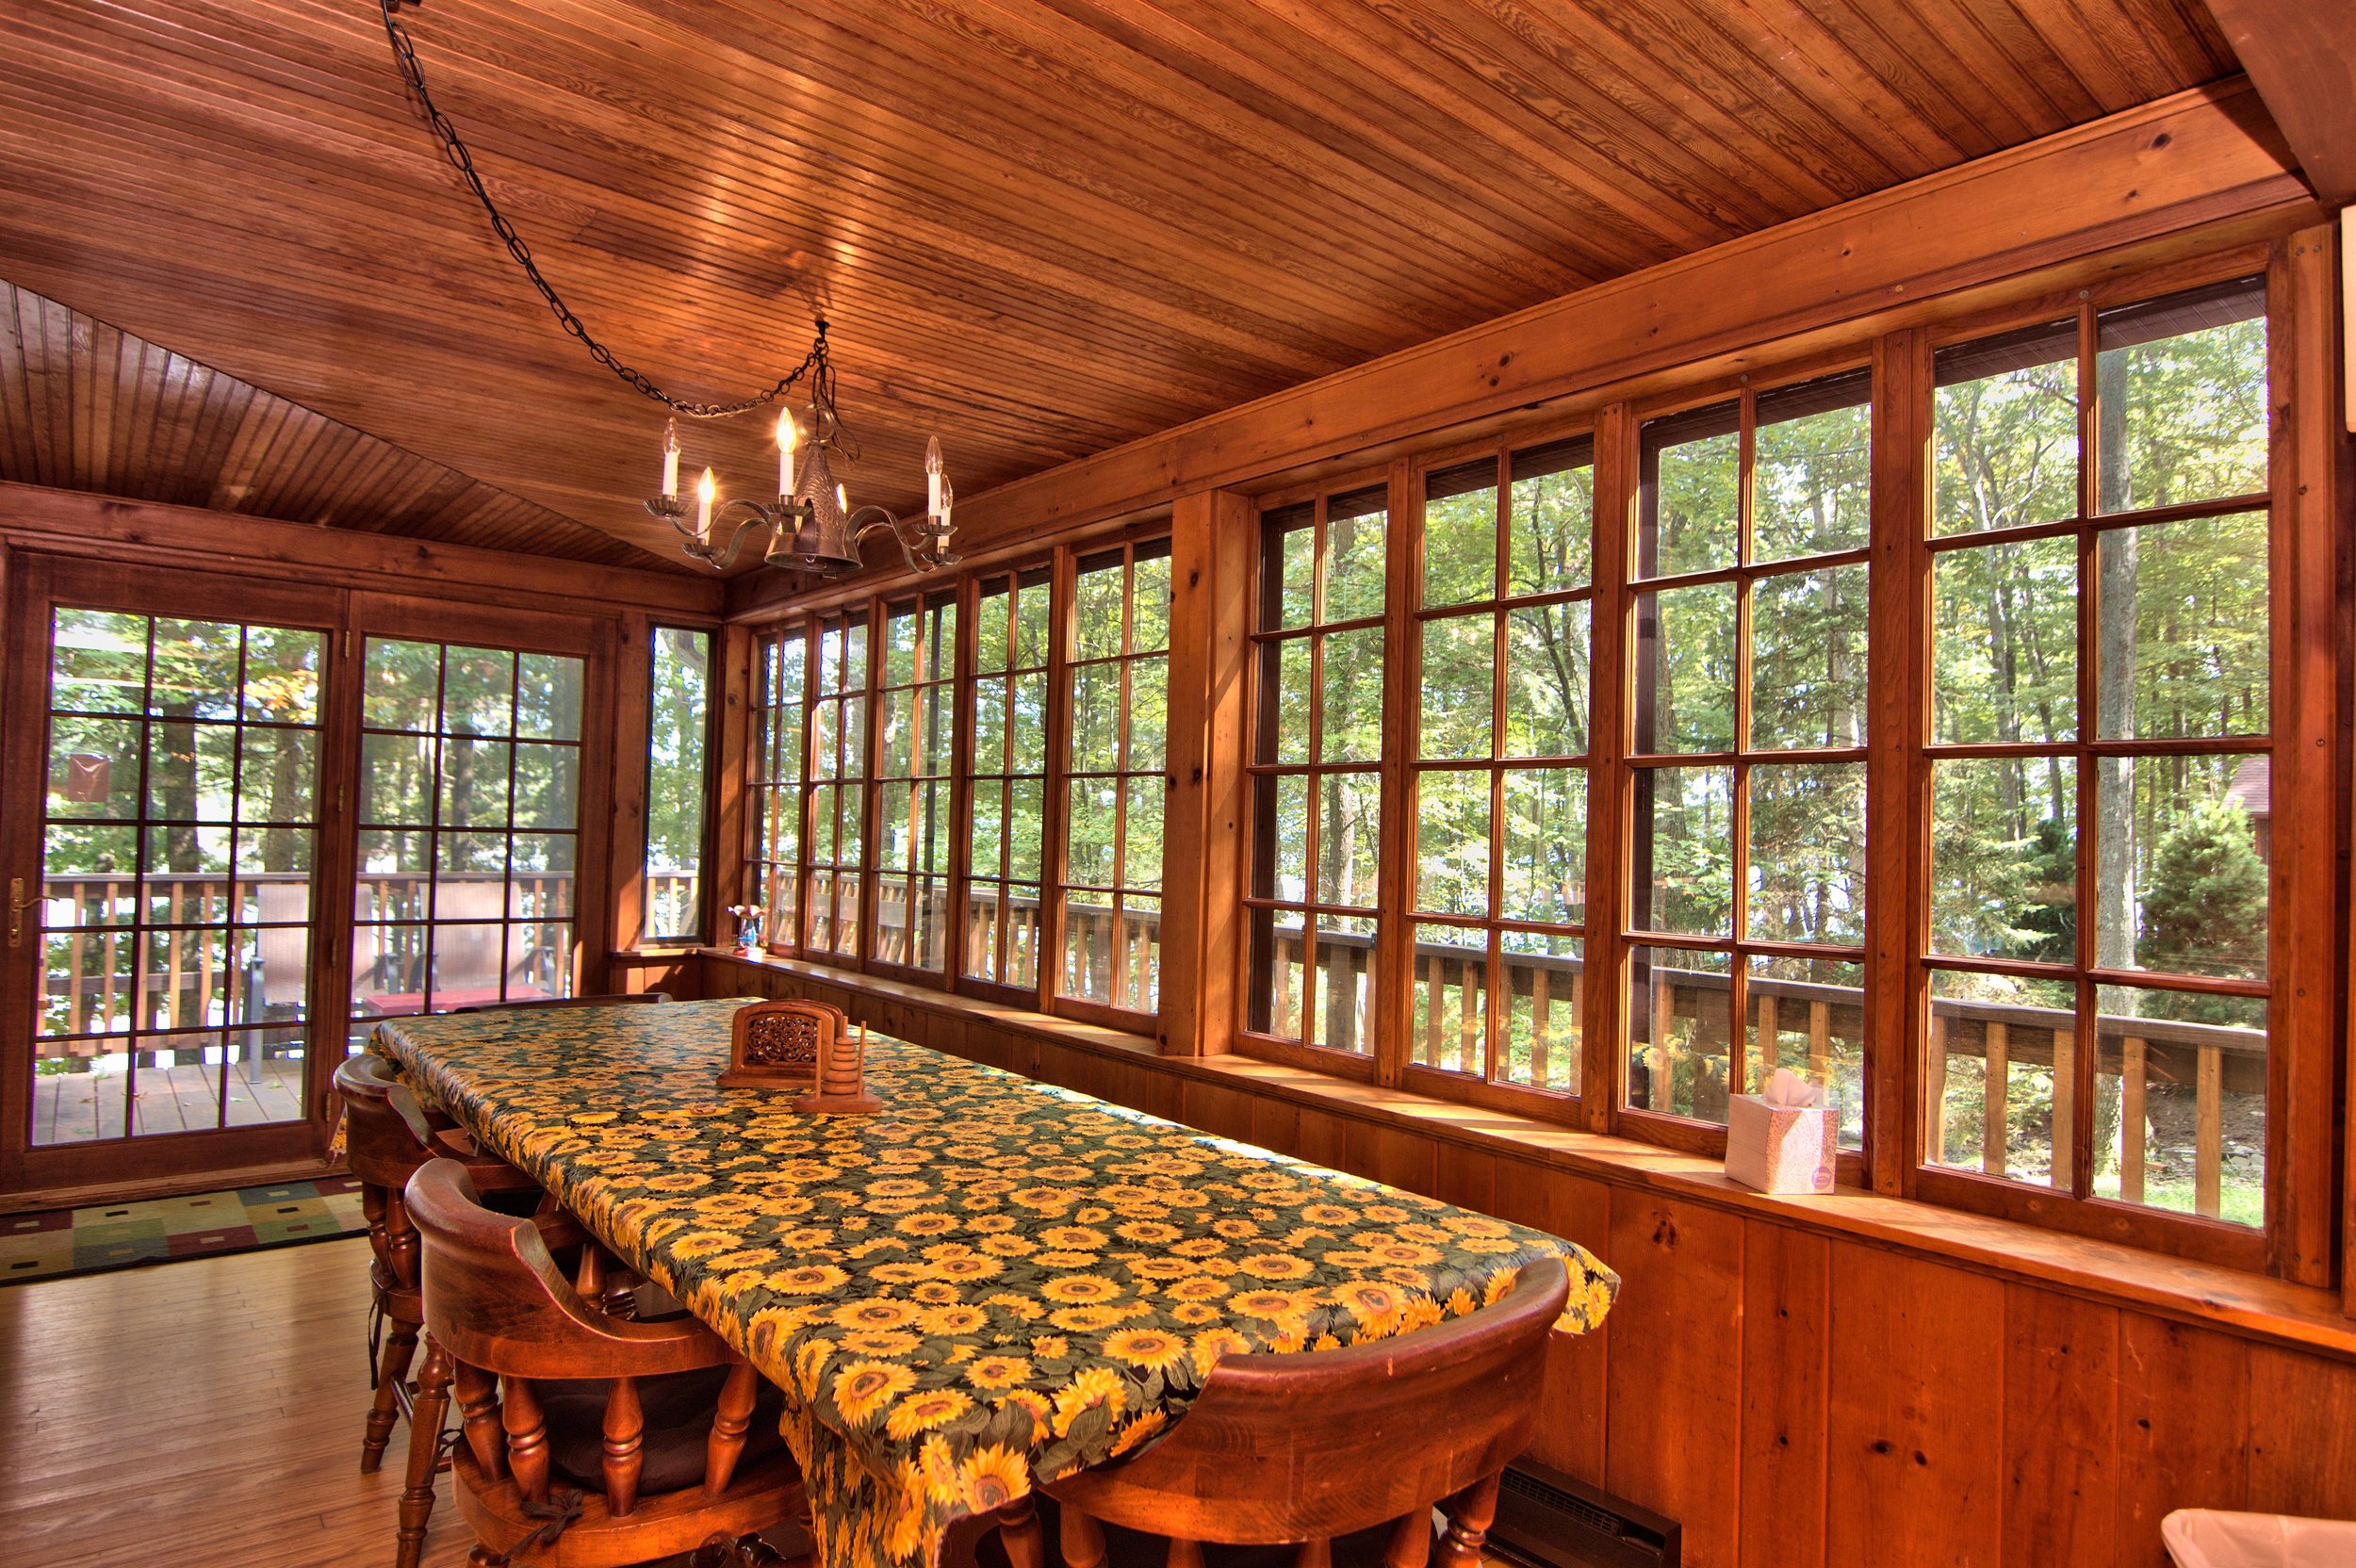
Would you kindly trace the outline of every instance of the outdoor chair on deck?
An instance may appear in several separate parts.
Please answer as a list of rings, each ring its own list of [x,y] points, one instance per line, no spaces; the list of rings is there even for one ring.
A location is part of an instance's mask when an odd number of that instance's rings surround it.
[[[1436,1551],[1441,1568],[1476,1568],[1506,1464],[1529,1445],[1543,1396],[1545,1339],[1567,1299],[1568,1273],[1559,1258],[1527,1265],[1511,1294],[1494,1305],[1408,1335],[1330,1351],[1231,1357],[1218,1364],[1194,1403],[1162,1439],[1129,1458],[1042,1484],[1038,1520],[1005,1525],[997,1547],[1016,1568],[1035,1568],[1044,1560],[1042,1525],[1058,1529],[1064,1568],[1425,1568]],[[1435,1542],[1431,1514],[1436,1505],[1448,1521]]]
[[[399,1568],[416,1568],[432,1508],[440,1424],[454,1384],[464,1434],[450,1455],[457,1504],[480,1543],[475,1563],[546,1562],[579,1568],[647,1561],[695,1548],[717,1534],[735,1541],[808,1516],[801,1478],[779,1435],[780,1395],[719,1338],[692,1316],[647,1324],[608,1317],[566,1282],[532,1222],[485,1208],[460,1163],[437,1159],[411,1179],[407,1203],[420,1236],[427,1337],[401,1513]]]

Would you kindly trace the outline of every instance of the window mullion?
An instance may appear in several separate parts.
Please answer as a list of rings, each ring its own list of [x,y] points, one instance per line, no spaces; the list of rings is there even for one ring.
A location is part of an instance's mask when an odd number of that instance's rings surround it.
[[[1604,1134],[1614,1128],[1625,1077],[1628,971],[1625,907],[1629,867],[1631,781],[1626,759],[1629,749],[1631,526],[1638,494],[1638,424],[1632,405],[1621,402],[1603,410],[1597,426],[1595,451],[1590,682],[1589,762],[1582,1073],[1582,1102],[1586,1126]]]

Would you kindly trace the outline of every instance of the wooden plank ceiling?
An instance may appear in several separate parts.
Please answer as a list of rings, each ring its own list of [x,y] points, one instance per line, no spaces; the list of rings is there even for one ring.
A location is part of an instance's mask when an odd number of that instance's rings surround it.
[[[0,479],[302,523],[537,553],[609,564],[661,568],[676,565],[628,542],[308,409],[25,289],[0,281]]]
[[[430,82],[547,271],[616,352],[692,398],[742,397],[801,358],[816,310],[832,320],[844,414],[866,446],[853,498],[912,502],[924,434],[937,430],[967,495],[1259,395],[2231,73],[2233,58],[2201,0],[864,0],[820,8],[765,0],[437,0],[406,14]],[[655,485],[662,416],[567,340],[494,239],[402,93],[372,0],[8,0],[0,35],[0,276],[302,406],[625,541],[673,556],[673,539],[636,504]],[[738,494],[775,473],[764,419],[688,429],[689,470],[709,461]],[[338,522],[384,504],[372,491],[333,497]]]

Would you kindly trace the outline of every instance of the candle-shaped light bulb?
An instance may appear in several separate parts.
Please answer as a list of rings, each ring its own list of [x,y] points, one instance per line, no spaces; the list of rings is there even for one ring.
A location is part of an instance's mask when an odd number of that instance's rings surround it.
[[[697,533],[699,538],[709,539],[712,509],[716,492],[716,485],[712,469],[706,468],[696,487],[698,504],[697,522]]]
[[[945,476],[941,479],[939,502],[935,513],[939,534],[945,540],[952,530],[952,514],[954,503],[954,487]]]
[[[779,450],[779,495],[790,498],[794,494],[795,482],[794,454],[797,442],[797,430],[789,408],[781,411],[776,428],[776,436]]]
[[[679,466],[680,451],[676,420],[667,420],[663,449],[663,484],[662,494],[667,498],[676,499],[679,493]]]
[[[937,436],[928,438],[924,468],[927,478],[927,514],[936,516],[941,515],[944,503],[944,475],[941,450]]]

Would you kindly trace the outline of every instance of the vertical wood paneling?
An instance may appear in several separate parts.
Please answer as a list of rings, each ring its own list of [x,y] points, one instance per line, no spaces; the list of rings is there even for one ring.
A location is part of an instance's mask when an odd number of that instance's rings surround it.
[[[1652,1195],[1614,1193],[1611,1205],[1609,1263],[1623,1278],[1623,1289],[1609,1319],[1612,1340],[1607,1370],[1607,1484],[1612,1492],[1682,1522],[1688,1568],[1724,1568],[1738,1561],[1739,1472],[1742,1380],[1742,1221],[1729,1214]]]
[[[1548,1339],[1546,1402],[1531,1453],[1541,1462],[1594,1486],[1608,1485],[1607,1423],[1611,1401],[1609,1376],[1614,1325],[1620,1320],[1617,1306],[1601,1330],[1579,1336],[1557,1334]],[[1579,1241],[1608,1265],[1612,1264],[1612,1191],[1601,1184],[1509,1158],[1497,1161],[1495,1212],[1498,1217]]]
[[[2119,1320],[2115,1550],[2120,1568],[2163,1568],[2168,1560],[2159,1537],[2165,1513],[2181,1507],[2241,1508],[2249,1495],[2250,1411],[2250,1346],[2239,1338],[2124,1312]],[[2007,1435],[2025,1447],[2037,1434],[2015,1429]]]
[[[2119,1310],[2022,1285],[2005,1287],[2004,1429],[2006,1435],[2004,1558],[2004,1562],[2105,1563],[2114,1560],[2117,1524],[2120,1358]]]
[[[1836,1568],[1875,1568],[1898,1562],[1944,1563],[1955,1568],[1994,1568],[2000,1561],[2004,1337],[2004,1286],[1985,1277],[1844,1242],[1832,1243],[1832,1315],[1827,1441],[1826,1562]]]
[[[2249,1507],[2257,1511],[2331,1518],[2356,1518],[2356,1366],[2303,1356],[2278,1347],[2253,1344],[2248,1351],[2250,1401]]]
[[[1830,1245],[1824,1238],[1782,1226],[1748,1221],[1744,1226],[1740,1482],[1740,1561],[1747,1568],[1810,1568],[1824,1562],[1826,1473],[1825,1421],[1831,1313],[1829,1295]]]

